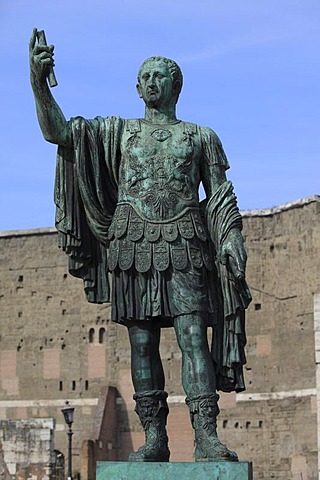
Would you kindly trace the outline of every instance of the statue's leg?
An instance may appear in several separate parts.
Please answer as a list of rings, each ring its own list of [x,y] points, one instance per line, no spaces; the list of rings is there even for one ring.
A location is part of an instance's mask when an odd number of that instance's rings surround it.
[[[136,324],[129,327],[129,335],[131,346],[131,364],[132,378],[135,390],[134,399],[136,403],[135,411],[139,416],[142,425],[145,431],[145,444],[139,448],[137,452],[129,454],[129,461],[152,462],[165,462],[169,461],[170,452],[168,448],[168,439],[166,431],[166,421],[168,413],[167,394],[164,390],[165,379],[159,351],[160,333],[160,327],[151,323],[146,325]]]
[[[185,393],[190,396],[198,395],[204,391],[213,392],[216,388],[216,384],[214,366],[209,350],[207,338],[206,318],[201,315],[192,314],[179,316],[174,319],[174,326],[178,343],[182,353],[182,382]]]
[[[218,404],[219,396],[216,392],[216,386],[214,365],[209,352],[207,337],[206,317],[194,314],[195,315],[183,315],[176,318],[174,322],[178,343],[182,353],[182,379],[184,389],[187,395],[186,402],[189,408],[192,425],[195,431],[195,461],[238,461],[237,454],[229,449],[219,441],[217,434],[217,417],[219,413],[219,409]]]
[[[160,335],[160,326],[156,325],[151,325],[150,321],[145,326],[140,323],[128,327],[129,336],[131,347],[131,374],[135,392],[140,392],[154,390],[163,390],[165,382],[162,363],[159,351]]]

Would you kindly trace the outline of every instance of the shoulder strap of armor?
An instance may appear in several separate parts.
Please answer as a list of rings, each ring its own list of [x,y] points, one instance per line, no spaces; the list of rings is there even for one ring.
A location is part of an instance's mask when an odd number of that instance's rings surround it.
[[[187,122],[183,122],[184,124],[184,133],[185,133],[189,135],[193,135],[197,133],[197,125],[193,123]]]
[[[141,131],[140,119],[129,119],[127,120],[126,121],[126,129],[131,132],[130,133],[134,134]]]

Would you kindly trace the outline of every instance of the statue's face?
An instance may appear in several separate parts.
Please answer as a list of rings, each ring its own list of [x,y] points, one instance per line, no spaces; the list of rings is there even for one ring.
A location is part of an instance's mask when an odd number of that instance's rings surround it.
[[[155,108],[162,106],[169,105],[174,98],[175,94],[173,87],[173,84],[170,72],[167,64],[157,61],[149,61],[140,72],[139,82],[137,86],[138,92],[140,96],[148,106]]]

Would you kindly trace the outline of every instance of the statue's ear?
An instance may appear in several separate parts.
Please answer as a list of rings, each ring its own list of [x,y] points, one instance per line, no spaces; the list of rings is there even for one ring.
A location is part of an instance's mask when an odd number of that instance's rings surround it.
[[[142,98],[142,95],[140,83],[137,83],[136,87],[139,97]]]
[[[181,88],[181,84],[179,80],[177,80],[174,82],[173,89],[174,93],[178,94],[180,92]]]

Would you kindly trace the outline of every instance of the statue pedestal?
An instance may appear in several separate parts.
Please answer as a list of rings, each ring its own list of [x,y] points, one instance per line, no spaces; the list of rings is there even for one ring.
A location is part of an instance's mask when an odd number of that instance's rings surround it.
[[[177,462],[167,463],[145,462],[97,462],[96,480],[176,480],[180,479],[187,480],[253,480],[252,471],[252,464],[248,462]]]

